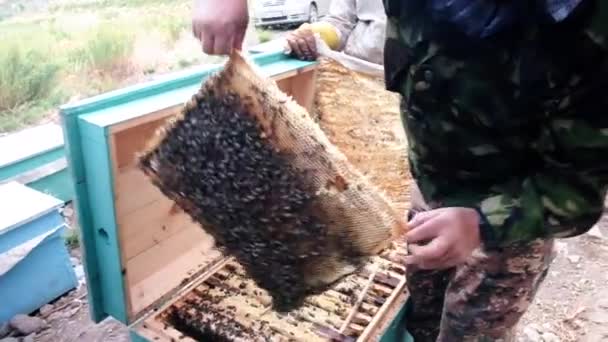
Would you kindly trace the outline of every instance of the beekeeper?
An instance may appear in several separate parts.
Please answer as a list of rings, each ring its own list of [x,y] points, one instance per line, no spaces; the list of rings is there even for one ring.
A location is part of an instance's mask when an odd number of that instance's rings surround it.
[[[603,0],[548,0],[526,1],[473,0],[384,0],[387,22],[384,65],[386,88],[402,95],[402,116],[408,139],[410,169],[420,190],[416,192],[407,240],[411,249],[406,261],[412,310],[408,318],[408,326],[417,341],[514,341],[515,327],[530,305],[551,264],[554,239],[585,234],[601,216],[608,183],[608,120],[606,114],[608,106],[608,23],[604,19],[608,12]],[[204,0],[204,8],[195,15],[194,22],[203,36],[228,42],[242,34],[247,24],[247,0]],[[224,54],[230,52],[228,45],[205,49],[207,53]]]
[[[332,50],[341,51],[348,55],[376,64],[383,64],[383,54],[386,25],[386,17],[382,4],[382,0],[332,0],[330,5],[329,14],[318,22],[310,24],[304,24],[287,35],[286,39],[293,55],[303,60],[313,60],[318,57],[314,34],[318,33],[323,40]]]

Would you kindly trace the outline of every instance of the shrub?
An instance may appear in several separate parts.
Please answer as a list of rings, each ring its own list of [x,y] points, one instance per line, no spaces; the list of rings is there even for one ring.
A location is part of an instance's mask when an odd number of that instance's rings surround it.
[[[80,245],[80,239],[77,231],[75,229],[70,231],[69,231],[67,235],[65,237],[65,243],[69,250],[70,249],[74,249],[79,247]]]
[[[103,23],[86,35],[86,40],[83,46],[75,50],[71,59],[77,66],[103,71],[110,71],[115,68],[119,67],[128,63],[133,50],[134,34],[128,30],[117,26],[112,23]]]
[[[10,110],[27,103],[36,100],[46,97],[53,88],[60,66],[49,57],[48,52],[44,48],[40,48],[36,42],[31,42],[23,41],[10,41],[6,43],[0,44],[0,111]]]
[[[157,29],[165,33],[168,37],[170,43],[174,43],[179,39],[182,32],[188,28],[189,24],[185,17],[168,16],[163,19],[158,21],[158,25]]]

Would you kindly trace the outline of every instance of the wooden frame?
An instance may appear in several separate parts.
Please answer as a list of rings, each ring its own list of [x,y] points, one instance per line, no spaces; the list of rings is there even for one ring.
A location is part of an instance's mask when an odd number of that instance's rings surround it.
[[[356,291],[359,299],[354,305],[344,300],[340,303],[353,306],[346,317],[341,318],[338,313],[332,313],[326,306],[344,295],[343,290],[356,283],[364,285],[356,279],[363,279],[361,270],[339,282],[330,290],[307,299],[306,310],[320,317],[315,324],[322,325],[329,320],[341,322],[341,329],[329,327],[337,335],[343,334],[347,329],[358,334],[355,342],[380,341],[392,341],[393,337],[384,335],[407,301],[405,270],[385,253],[383,257],[374,258],[368,266],[376,268],[369,274],[364,286],[349,289]],[[227,269],[230,265],[238,267],[233,258],[222,257],[197,278],[185,285],[170,299],[161,306],[150,312],[133,325],[132,330],[149,341],[195,341],[163,319],[169,309],[185,305],[189,298],[196,297],[195,292],[201,293],[209,289],[204,283],[219,274],[223,274],[222,278],[227,286],[239,284],[242,289],[244,277],[224,278],[226,274],[236,275]],[[263,319],[273,326],[272,319],[276,315],[265,316],[269,311],[269,307],[264,308],[264,300],[257,303],[263,307],[247,303],[256,301],[255,297],[262,299],[266,296],[265,291],[248,282],[247,286],[249,295],[237,295],[237,299],[232,299],[233,295],[225,294],[225,299],[237,307],[235,314],[243,324],[243,317],[250,317],[254,321]],[[298,341],[309,341],[313,334],[314,325],[307,328],[300,328],[308,333],[308,337],[293,335],[287,330],[276,329],[291,340]],[[389,286],[382,282],[382,277],[388,277],[399,282]],[[374,304],[374,300],[379,299],[379,293],[386,292],[386,301]],[[401,269],[400,274],[388,269],[387,264]],[[308,318],[299,321],[301,326],[306,324]],[[298,315],[298,310],[287,315]],[[319,307],[317,303],[326,303]],[[239,308],[246,308],[242,313]],[[323,339],[317,335],[316,340]],[[373,314],[368,310],[376,310]],[[352,319],[357,316],[357,321]]]
[[[120,227],[130,224],[121,220],[130,203],[123,205],[122,198],[130,196],[129,191],[139,192],[138,187],[130,188],[130,179],[121,175],[136,149],[129,149],[128,132],[145,124],[170,117],[198,90],[202,81],[222,66],[212,65],[174,74],[157,81],[138,85],[104,94],[75,103],[60,108],[69,170],[76,193],[75,200],[81,232],[92,319],[99,322],[109,315],[126,324],[130,323],[149,305],[150,299],[134,306],[131,300],[133,281],[137,282],[153,274],[158,274],[152,271],[147,274],[136,271],[128,272],[125,262],[142,252],[137,246],[127,254],[123,253],[125,233]],[[292,88],[294,78],[301,77],[311,84],[316,63],[294,60],[281,53],[268,53],[254,56],[253,60],[265,74]],[[304,95],[296,95],[312,104],[312,91]],[[187,241],[194,233],[189,231],[176,239]],[[117,193],[116,184],[125,184],[128,190]],[[197,273],[190,269],[185,273]],[[139,180],[136,174],[131,179]],[[153,132],[151,127],[147,133]]]

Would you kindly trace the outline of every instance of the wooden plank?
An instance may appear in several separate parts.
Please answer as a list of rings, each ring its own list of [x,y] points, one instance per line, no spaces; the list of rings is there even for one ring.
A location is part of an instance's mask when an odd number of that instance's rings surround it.
[[[160,127],[167,121],[165,120],[174,114],[174,110],[169,110],[157,115],[158,119],[149,122],[147,115],[145,122],[140,122],[135,126],[116,132],[112,134],[115,146],[115,158],[114,162],[117,169],[122,169],[134,165],[136,156],[145,148],[150,138],[152,138],[159,127]],[[129,122],[129,124],[135,124],[137,123]]]
[[[362,303],[368,291],[374,280],[377,270],[376,268],[370,275],[365,286],[362,290],[356,302],[351,311],[347,317],[342,324],[339,330],[340,333],[344,333],[347,327],[348,327],[352,320],[358,312],[358,310]]]
[[[67,161],[64,157],[59,159],[48,163],[36,168],[20,174],[6,180],[0,181],[0,183],[5,183],[14,181],[23,184],[28,184],[39,180],[43,178],[61,171],[67,169]]]
[[[316,74],[315,68],[302,73],[294,72],[287,78],[276,80],[277,86],[285,93],[292,96],[296,102],[310,112],[313,110]]]
[[[213,239],[199,228],[194,226],[185,229],[165,240],[160,242],[127,262],[125,270],[127,279],[130,286],[129,290],[132,310],[134,314],[144,309],[169,292],[180,285],[182,281],[207,266],[221,255],[214,248]]]
[[[314,65],[310,65],[303,67],[295,69],[291,69],[287,71],[273,74],[270,75],[271,79],[275,80],[276,81],[282,80],[287,78],[291,78],[300,74],[306,73],[316,69],[316,64]]]
[[[212,261],[207,265],[208,269],[202,271],[202,273],[186,284],[173,291],[168,293],[163,296],[164,300],[159,304],[155,310],[148,310],[145,314],[138,318],[138,321],[132,325],[137,328],[144,326],[154,326],[151,322],[163,320],[161,317],[167,309],[177,302],[183,300],[189,293],[217,271],[233,259],[232,258],[219,256],[219,257]]]
[[[313,109],[314,103],[315,86],[316,76],[316,72],[313,68],[312,70],[299,74],[291,79],[291,93],[290,93],[296,102],[303,107],[310,113]]]
[[[172,116],[177,114],[181,110],[182,106],[181,104],[179,105],[173,106],[150,113],[143,116],[140,116],[124,122],[115,125],[110,128],[110,131],[113,135],[126,130],[139,127],[139,126],[147,124],[151,122],[159,121],[163,121]]]
[[[177,114],[182,107],[182,104],[178,105],[156,111],[152,113],[136,117],[127,121],[122,122],[112,126],[110,132],[113,134],[126,130],[144,125],[152,121],[163,120]],[[271,78],[278,83],[290,85],[291,81],[290,80],[294,78],[299,79],[299,85],[306,83],[305,87],[307,87],[306,94],[303,95],[302,99],[306,99],[314,94],[314,78],[316,67],[315,65],[305,67],[276,75]],[[279,86],[283,91],[290,95],[294,96],[291,86],[283,87]],[[303,103],[297,102],[302,105],[309,102],[305,100]],[[307,109],[312,109],[308,105]]]
[[[166,198],[147,178],[143,172],[135,168],[128,168],[120,172],[115,177],[114,200],[114,204],[116,211],[116,217],[121,218],[133,213],[138,210],[143,208],[150,204]]]
[[[400,309],[400,305],[395,305],[404,300],[404,291],[406,287],[406,280],[404,277],[396,288],[391,295],[376,314],[370,323],[356,341],[362,342],[366,342],[374,336],[378,337],[385,330],[380,327],[386,321],[389,316],[393,317],[395,316],[389,313],[394,313],[396,307]]]
[[[11,182],[4,184],[0,184],[0,206],[2,213],[0,216],[0,234],[4,233],[50,212],[59,208],[63,203],[59,200],[53,197],[37,191],[16,182]]]
[[[276,82],[278,87],[282,91],[287,94],[291,94],[292,92],[292,79],[290,78],[284,78],[286,79],[279,80]]]
[[[118,218],[118,225],[123,237],[121,240],[121,249],[125,260],[129,260],[155,245],[177,233],[193,226],[198,229],[201,229],[199,225],[193,222],[188,215],[178,209],[173,202],[168,199],[160,199],[128,215]]]
[[[177,330],[171,326],[165,326],[157,320],[153,319],[148,321],[143,325],[150,330],[155,332],[158,336],[162,336],[166,339],[163,341],[170,341],[191,342],[197,342],[197,341],[189,337]]]
[[[3,151],[0,155],[0,168],[23,161],[24,160],[63,146],[63,134],[61,126],[53,123],[38,126],[7,135],[0,138],[0,151]]]
[[[101,296],[95,299],[103,306],[104,314],[110,315],[124,323],[128,323],[128,312],[126,290],[123,282],[121,257],[119,248],[120,234],[117,228],[112,192],[113,184],[113,177],[110,156],[110,149],[106,141],[104,129],[90,125],[80,119],[79,123],[82,148],[83,163],[87,181],[86,185],[92,220],[83,230],[83,234],[88,234],[87,239],[92,239],[95,245],[95,256],[86,255],[95,258],[98,267],[97,271],[101,288]]]

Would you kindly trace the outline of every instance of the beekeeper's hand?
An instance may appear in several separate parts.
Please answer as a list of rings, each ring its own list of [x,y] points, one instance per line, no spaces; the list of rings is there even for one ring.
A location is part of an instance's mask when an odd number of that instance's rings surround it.
[[[195,37],[201,41],[204,53],[212,55],[227,55],[234,49],[241,50],[249,19],[247,0],[195,0],[192,22],[193,33]]]
[[[405,235],[410,253],[406,258],[406,264],[414,265],[422,269],[444,269],[456,266],[465,262],[476,248],[480,246],[479,215],[474,209],[452,207],[427,211],[416,214],[408,224],[410,231]]]
[[[338,32],[331,24],[322,22],[317,23],[309,24],[305,23],[297,29],[287,34],[286,39],[291,54],[297,58],[304,60],[315,60],[318,58],[318,54],[315,37],[317,33],[323,41],[333,50],[337,49],[339,45],[339,41]]]

